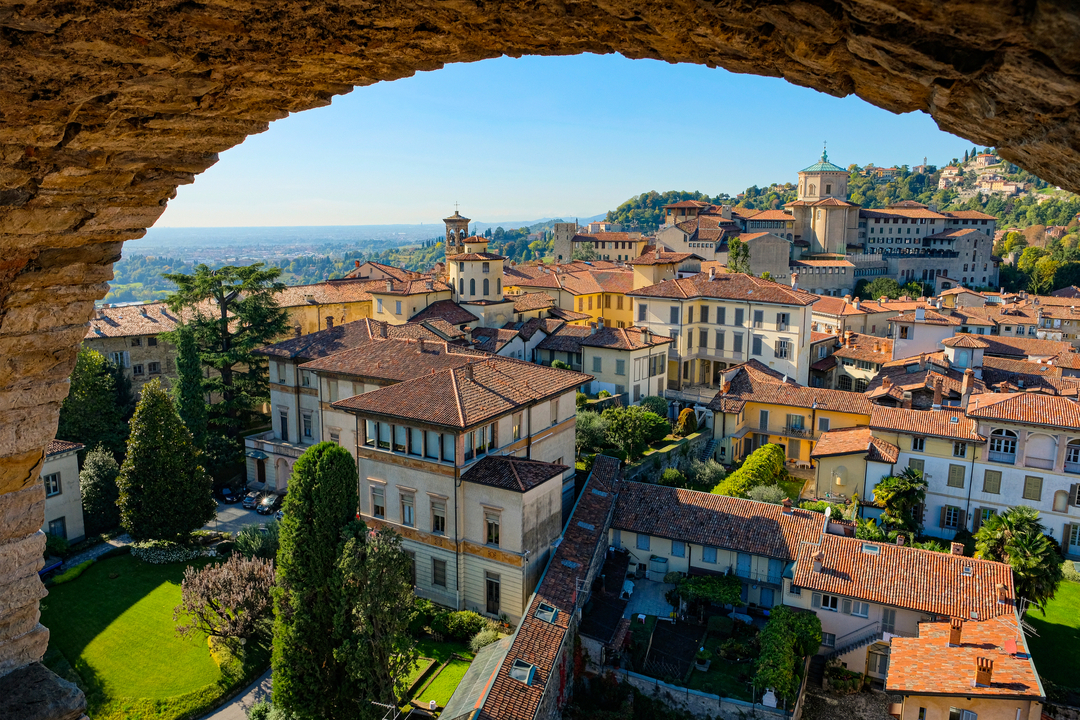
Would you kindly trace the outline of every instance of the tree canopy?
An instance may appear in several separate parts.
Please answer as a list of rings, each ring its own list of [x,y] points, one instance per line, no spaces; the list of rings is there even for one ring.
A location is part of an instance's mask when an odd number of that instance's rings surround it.
[[[873,493],[876,502],[884,506],[881,516],[882,525],[887,528],[886,532],[901,531],[915,533],[921,525],[920,519],[914,516],[914,509],[924,502],[928,485],[919,470],[909,467],[898,475],[883,477],[874,488]]]
[[[1058,587],[1064,576],[1063,565],[1064,561],[1055,544],[1045,533],[1045,527],[1039,519],[1039,512],[1028,506],[1015,506],[984,521],[975,535],[977,557],[984,559],[1007,563],[1011,566],[1017,594],[1028,600],[1045,614],[1046,603],[1054,597]]]
[[[119,467],[113,454],[103,446],[99,445],[88,452],[79,476],[86,535],[96,535],[120,526],[120,511],[118,506],[119,492],[117,482]]]
[[[75,366],[71,376],[69,393],[62,403],[56,437],[62,439],[81,443],[90,448],[105,446],[117,459],[123,456],[128,429],[118,395],[114,364],[98,351],[81,346],[78,353]]]

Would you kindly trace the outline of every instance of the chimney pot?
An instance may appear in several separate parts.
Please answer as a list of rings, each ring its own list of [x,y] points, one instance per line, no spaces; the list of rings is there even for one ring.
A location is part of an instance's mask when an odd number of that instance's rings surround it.
[[[393,289],[393,285],[392,280],[388,279],[386,281],[386,291],[391,293]]]
[[[825,557],[823,551],[819,551],[812,556],[813,564],[813,572],[822,572],[824,559]]]
[[[792,507],[793,505],[791,499],[784,497],[782,504],[782,512],[789,515],[793,513]]]
[[[951,647],[958,647],[961,643],[962,629],[964,621],[962,618],[952,618],[950,622],[950,632],[948,645]]]
[[[974,378],[974,371],[970,368],[964,371],[961,389],[962,395],[970,395],[972,389]]]
[[[714,281],[715,277],[716,269],[714,265],[709,268],[709,279]]]
[[[355,260],[355,267],[358,268],[359,268],[361,263],[360,262],[359,260]]]
[[[993,663],[992,659],[984,657],[976,657],[976,673],[975,686],[989,687],[992,681]]]
[[[899,546],[904,546],[906,541],[905,536],[901,534],[902,535],[897,535],[896,540],[896,545]]]
[[[964,547],[963,543],[955,542],[950,543],[950,554],[958,556],[964,556]]]
[[[661,257],[661,251],[658,247],[655,252],[655,259],[660,261]]]
[[[301,325],[298,324],[293,327],[295,337],[301,337],[302,333],[302,330]]]
[[[943,379],[940,377],[936,377],[934,383],[933,409],[937,410],[941,410],[943,391]]]
[[[996,587],[998,602],[1003,603],[1007,602],[1007,589],[1004,584],[998,583]]]

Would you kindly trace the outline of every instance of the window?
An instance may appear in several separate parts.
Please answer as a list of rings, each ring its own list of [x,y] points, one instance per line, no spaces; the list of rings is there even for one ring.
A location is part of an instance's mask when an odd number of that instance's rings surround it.
[[[751,354],[759,357],[762,353],[762,337],[755,334],[752,338],[752,349]]]
[[[400,315],[401,315],[402,311],[402,303],[399,299],[399,301],[395,301],[395,314]]]
[[[763,316],[764,314],[762,310],[753,310],[753,328],[758,329],[763,328]]]
[[[497,546],[500,544],[500,515],[496,512],[485,512],[486,544]]]
[[[408,440],[408,453],[419,457],[424,455],[424,431],[414,428],[407,428]]]
[[[301,385],[305,387],[310,387],[311,383],[311,373],[308,371],[301,371]]]
[[[990,448],[990,461],[1007,462],[1011,463],[1015,461],[1015,456],[1017,441],[1016,433],[1005,429],[996,429],[991,433]]]
[[[847,375],[841,375],[838,380],[838,389],[846,391],[850,391],[852,388],[852,378]]]
[[[949,720],[977,720],[977,713],[969,710],[950,707]]]
[[[745,311],[741,308],[737,308],[734,312],[734,325],[740,327],[744,326],[744,315]]]
[[[953,451],[953,457],[966,457],[967,443],[963,442],[954,442]]]
[[[48,532],[51,536],[67,539],[65,516],[49,521],[48,526]]]
[[[923,476],[925,472],[925,460],[918,458],[908,458],[908,467],[919,472]]]
[[[947,486],[951,487],[962,488],[965,486],[965,471],[964,466],[960,465],[950,464],[949,469],[949,473],[947,481]]]
[[[432,585],[445,588],[446,586],[446,561],[439,559],[432,559]]]
[[[650,550],[651,540],[650,536],[646,534],[638,533],[636,537],[636,548],[642,550]]]
[[[431,522],[432,532],[436,534],[444,534],[446,523],[446,508],[445,501],[439,500],[440,501],[433,500],[431,503]]]
[[[592,361],[592,371],[596,373],[602,372],[602,360],[600,356],[593,356]]]
[[[414,495],[410,493],[402,493],[401,498],[401,520],[402,524],[411,527],[415,526]]]
[[[789,341],[785,339],[778,339],[774,346],[774,354],[777,359],[785,359],[789,357],[790,347]]]
[[[943,506],[941,513],[941,527],[947,529],[958,529],[961,525],[961,509],[954,506]]]
[[[726,308],[724,307],[717,308],[716,323],[720,325],[726,325]]]
[[[403,453],[407,452],[407,430],[406,426],[396,425],[393,428],[393,451]]]
[[[836,639],[835,634],[831,633],[823,632],[822,635],[822,645],[829,647],[834,647]]]
[[[679,324],[680,320],[680,309],[677,305],[669,308],[669,320],[670,324]]]
[[[687,324],[694,324],[694,307],[692,306],[688,308],[687,317]]]
[[[682,541],[673,540],[671,554],[675,557],[685,557],[685,543]]]
[[[140,376],[144,374],[144,366],[141,364],[134,364],[133,367],[133,375]]]
[[[310,413],[304,413],[302,417],[303,432],[305,438],[311,438],[313,429],[312,427],[313,423],[312,416]]]
[[[991,470],[987,469],[984,473],[983,493],[1000,494],[1001,479],[1002,475],[1001,471]]]
[[[131,346],[134,347],[139,347],[143,344],[141,338],[131,338]]]
[[[377,313],[383,313],[383,301],[381,298],[377,298],[376,300],[377,308],[376,306]],[[463,284],[464,280],[459,281]]]
[[[733,353],[743,353],[743,333],[733,333]]]
[[[385,491],[383,487],[374,487],[371,489],[372,501],[372,516],[379,518],[385,518]]]
[[[489,273],[490,271],[490,263],[488,262],[483,262],[482,265],[482,272],[485,273]]]
[[[1030,500],[1039,501],[1041,497],[1043,478],[1032,476],[1026,476],[1024,483],[1023,498]]]
[[[455,462],[456,458],[456,444],[454,435],[446,433],[442,435],[443,447],[443,460],[449,462]]]
[[[500,576],[489,572],[485,572],[486,598],[486,610],[489,615],[498,615],[500,611]]]
[[[839,597],[835,595],[824,594],[818,593],[814,593],[812,599],[812,607],[816,609],[818,608],[834,612],[838,612],[839,606]]]
[[[643,303],[639,303],[637,307],[638,307],[638,321],[642,322],[646,320],[646,314],[647,306]]]
[[[789,313],[777,313],[776,318],[776,330],[788,330],[789,320],[790,316]]]
[[[46,493],[46,497],[50,497],[60,495],[62,491],[61,484],[61,478],[59,473],[53,473],[43,477],[44,484]]]
[[[476,282],[475,278],[469,279],[469,296],[476,296]]]
[[[830,428],[830,422],[831,422],[829,418],[818,418],[818,430],[821,432],[828,432]]]
[[[623,359],[616,359],[616,365],[615,375],[626,375],[626,371],[625,367],[626,361]]]
[[[925,451],[925,438],[921,437],[912,437],[911,442],[911,450],[914,452],[921,452]]]
[[[709,306],[702,306],[700,314],[700,323],[709,323]]]
[[[365,428],[364,445],[370,447],[374,447],[376,442],[377,434],[378,430],[377,423],[371,420],[365,420]]]
[[[288,415],[286,411],[282,411],[279,413],[280,429],[279,434],[283,442],[289,442],[288,419]]]
[[[703,562],[715,564],[717,561],[717,552],[715,547],[704,546],[702,549],[702,560]]]
[[[522,435],[522,427],[523,413],[519,412],[512,415],[512,440],[519,440]]]
[[[340,433],[332,431],[330,433],[330,441],[336,444],[340,444]]]
[[[708,330],[699,330],[699,348],[708,348]]]
[[[896,633],[896,610],[894,609],[884,608],[882,616],[882,631],[890,633]]]
[[[797,596],[801,596],[801,587],[794,584],[795,583],[789,583],[789,594]]]
[[[160,362],[149,362],[148,365],[148,370],[150,374],[161,374],[161,366]]]
[[[715,346],[717,350],[722,351],[725,349],[725,334],[723,330],[716,330],[715,333]]]
[[[869,604],[866,602],[855,600],[852,604],[851,614],[854,616],[867,618],[869,613]]]
[[[153,347],[157,346],[158,340],[157,338],[153,337],[147,339],[147,344],[149,347]]]

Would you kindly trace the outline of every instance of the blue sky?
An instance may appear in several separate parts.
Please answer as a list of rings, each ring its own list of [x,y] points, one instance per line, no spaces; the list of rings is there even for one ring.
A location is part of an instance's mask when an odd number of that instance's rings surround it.
[[[688,190],[735,194],[752,185],[795,181],[798,170],[816,161],[826,140],[830,159],[838,164],[918,164],[925,155],[935,164],[960,155],[973,144],[941,131],[927,114],[897,116],[852,97],[838,99],[776,79],[732,74],[718,69],[609,56],[585,55],[566,58],[504,58],[454,66],[397,81],[354,90],[326,107],[290,116],[223,154],[218,164],[181,189],[157,225],[179,227],[330,225],[439,222],[460,201],[462,214],[484,222],[527,220],[548,216],[585,217],[603,212],[643,191]]]

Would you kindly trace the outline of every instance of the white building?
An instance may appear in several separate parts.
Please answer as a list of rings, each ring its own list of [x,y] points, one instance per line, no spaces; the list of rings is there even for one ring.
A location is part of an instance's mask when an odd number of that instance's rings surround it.
[[[48,445],[40,474],[45,489],[45,518],[42,530],[52,535],[74,542],[82,540],[85,536],[78,459],[78,452],[84,448],[83,444],[53,439]]]

